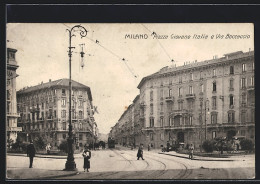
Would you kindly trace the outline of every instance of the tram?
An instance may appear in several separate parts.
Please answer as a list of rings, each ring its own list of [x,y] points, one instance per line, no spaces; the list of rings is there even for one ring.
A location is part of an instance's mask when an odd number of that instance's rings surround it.
[[[115,140],[113,138],[109,137],[108,140],[108,148],[115,148]]]

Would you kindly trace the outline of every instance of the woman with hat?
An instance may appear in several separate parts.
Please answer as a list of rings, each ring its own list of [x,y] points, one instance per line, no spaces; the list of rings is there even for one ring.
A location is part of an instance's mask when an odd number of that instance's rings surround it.
[[[90,164],[91,152],[88,148],[87,146],[86,146],[82,154],[82,155],[84,158],[84,166],[83,164],[84,171],[84,173],[87,168],[87,172],[89,172]]]

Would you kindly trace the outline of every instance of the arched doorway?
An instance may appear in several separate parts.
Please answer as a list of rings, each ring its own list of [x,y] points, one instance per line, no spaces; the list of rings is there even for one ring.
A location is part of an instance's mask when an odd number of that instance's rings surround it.
[[[236,131],[234,130],[231,130],[227,131],[227,139],[229,140],[233,139],[231,138],[233,137],[236,135]]]
[[[182,132],[178,132],[177,135],[177,142],[180,142],[178,143],[183,142],[184,142],[184,133]]]

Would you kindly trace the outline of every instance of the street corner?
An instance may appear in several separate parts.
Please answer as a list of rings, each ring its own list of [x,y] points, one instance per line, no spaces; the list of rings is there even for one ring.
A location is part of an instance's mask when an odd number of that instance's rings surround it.
[[[72,171],[54,170],[37,169],[31,168],[21,168],[17,169],[7,169],[6,178],[7,179],[37,179],[49,179],[61,177],[77,175],[80,172],[76,171]]]

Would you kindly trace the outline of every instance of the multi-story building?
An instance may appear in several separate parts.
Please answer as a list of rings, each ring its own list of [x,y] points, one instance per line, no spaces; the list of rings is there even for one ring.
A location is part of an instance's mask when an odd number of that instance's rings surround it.
[[[6,111],[7,119],[6,126],[7,136],[7,140],[12,140],[16,142],[18,132],[22,131],[21,127],[17,127],[17,119],[19,116],[18,112],[17,114],[17,109],[16,90],[16,79],[17,75],[16,70],[18,67],[15,57],[15,55],[17,51],[16,49],[7,48],[7,67],[6,80],[7,78],[6,87],[6,104]]]
[[[142,79],[138,86],[140,90],[140,100],[139,98],[140,109],[139,120],[145,122],[142,131],[145,135],[142,141],[146,145],[150,143],[157,149],[162,145],[166,145],[168,140],[172,143],[179,142],[183,142],[187,144],[193,143],[198,148],[205,139],[212,139],[216,137],[226,137],[230,139],[234,136],[242,136],[254,141],[255,137],[255,101],[254,78],[254,51],[244,53],[241,51],[227,54],[223,57],[201,62],[194,61],[194,62],[177,67],[173,66],[163,68],[157,72]]]
[[[53,81],[49,80],[49,82],[40,84],[32,87],[23,88],[17,92],[18,110],[21,116],[18,123],[23,129],[21,136],[24,140],[34,139],[41,136],[54,146],[58,146],[63,141],[67,141],[69,126],[69,79],[60,79]],[[97,126],[93,114],[92,95],[89,87],[74,81],[72,81],[72,116],[73,134],[77,147],[81,147],[92,142],[97,130]]]

